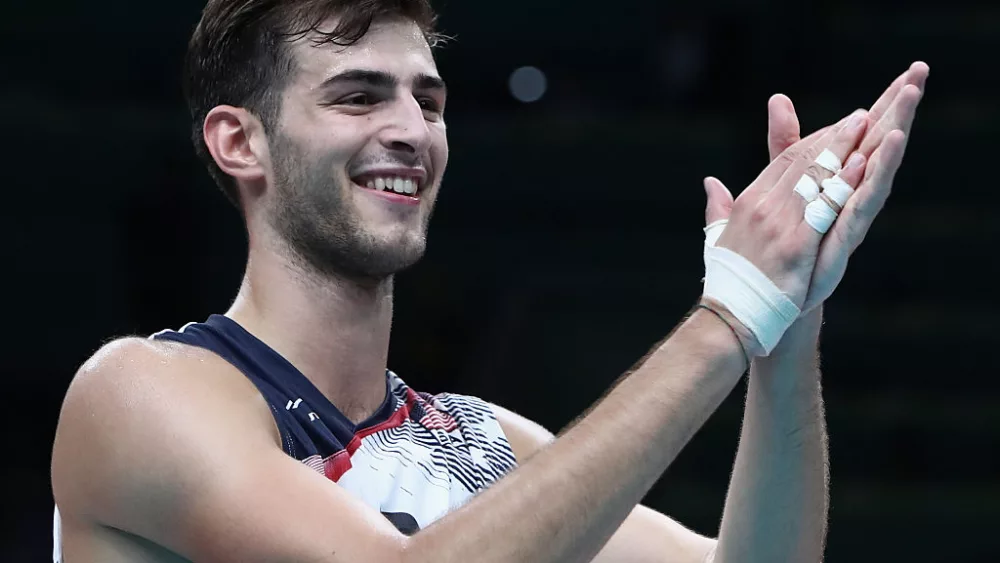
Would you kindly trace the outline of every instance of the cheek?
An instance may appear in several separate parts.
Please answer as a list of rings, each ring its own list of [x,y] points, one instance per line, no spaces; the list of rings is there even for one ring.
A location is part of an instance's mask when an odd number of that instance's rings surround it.
[[[432,145],[431,152],[432,159],[438,176],[443,176],[444,170],[448,162],[449,152],[447,137],[442,126],[440,133],[436,136]]]

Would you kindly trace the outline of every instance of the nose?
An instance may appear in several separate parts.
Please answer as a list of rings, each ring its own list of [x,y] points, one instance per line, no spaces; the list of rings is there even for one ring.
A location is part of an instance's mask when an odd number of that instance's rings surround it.
[[[409,94],[399,97],[389,111],[388,119],[385,125],[380,131],[379,140],[387,149],[416,156],[422,155],[428,150],[431,140],[431,134],[422,109],[416,99]]]

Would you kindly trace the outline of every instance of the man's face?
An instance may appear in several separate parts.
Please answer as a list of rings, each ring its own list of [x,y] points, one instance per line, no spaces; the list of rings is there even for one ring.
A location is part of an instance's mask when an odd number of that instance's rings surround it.
[[[340,275],[369,280],[378,280],[416,263],[425,250],[427,227],[447,161],[448,150],[443,112],[446,95],[429,47],[416,23],[394,20],[376,23],[359,42],[346,48],[333,45],[315,46],[306,39],[289,46],[298,68],[282,96],[279,123],[269,140],[273,165],[272,192],[267,211],[268,221],[309,266],[323,275]],[[334,20],[321,29],[333,29]]]

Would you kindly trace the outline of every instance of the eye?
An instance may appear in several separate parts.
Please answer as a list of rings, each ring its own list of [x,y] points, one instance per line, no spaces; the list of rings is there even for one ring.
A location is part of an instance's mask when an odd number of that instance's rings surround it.
[[[365,106],[372,105],[378,102],[377,98],[373,95],[369,93],[356,93],[340,99],[335,103],[338,105],[342,105]]]
[[[439,103],[434,98],[426,97],[422,97],[417,100],[420,106],[424,111],[428,111],[436,113],[440,113],[441,107]]]

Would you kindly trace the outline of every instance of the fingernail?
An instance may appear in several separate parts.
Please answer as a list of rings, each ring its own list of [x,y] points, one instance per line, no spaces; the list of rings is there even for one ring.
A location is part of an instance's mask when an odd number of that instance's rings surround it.
[[[864,121],[866,113],[863,111],[858,111],[853,114],[850,119],[848,123],[848,127],[853,130],[855,129],[859,129]]]
[[[864,161],[864,157],[859,153],[856,152],[851,155],[846,165],[846,168],[856,168],[861,166]]]

